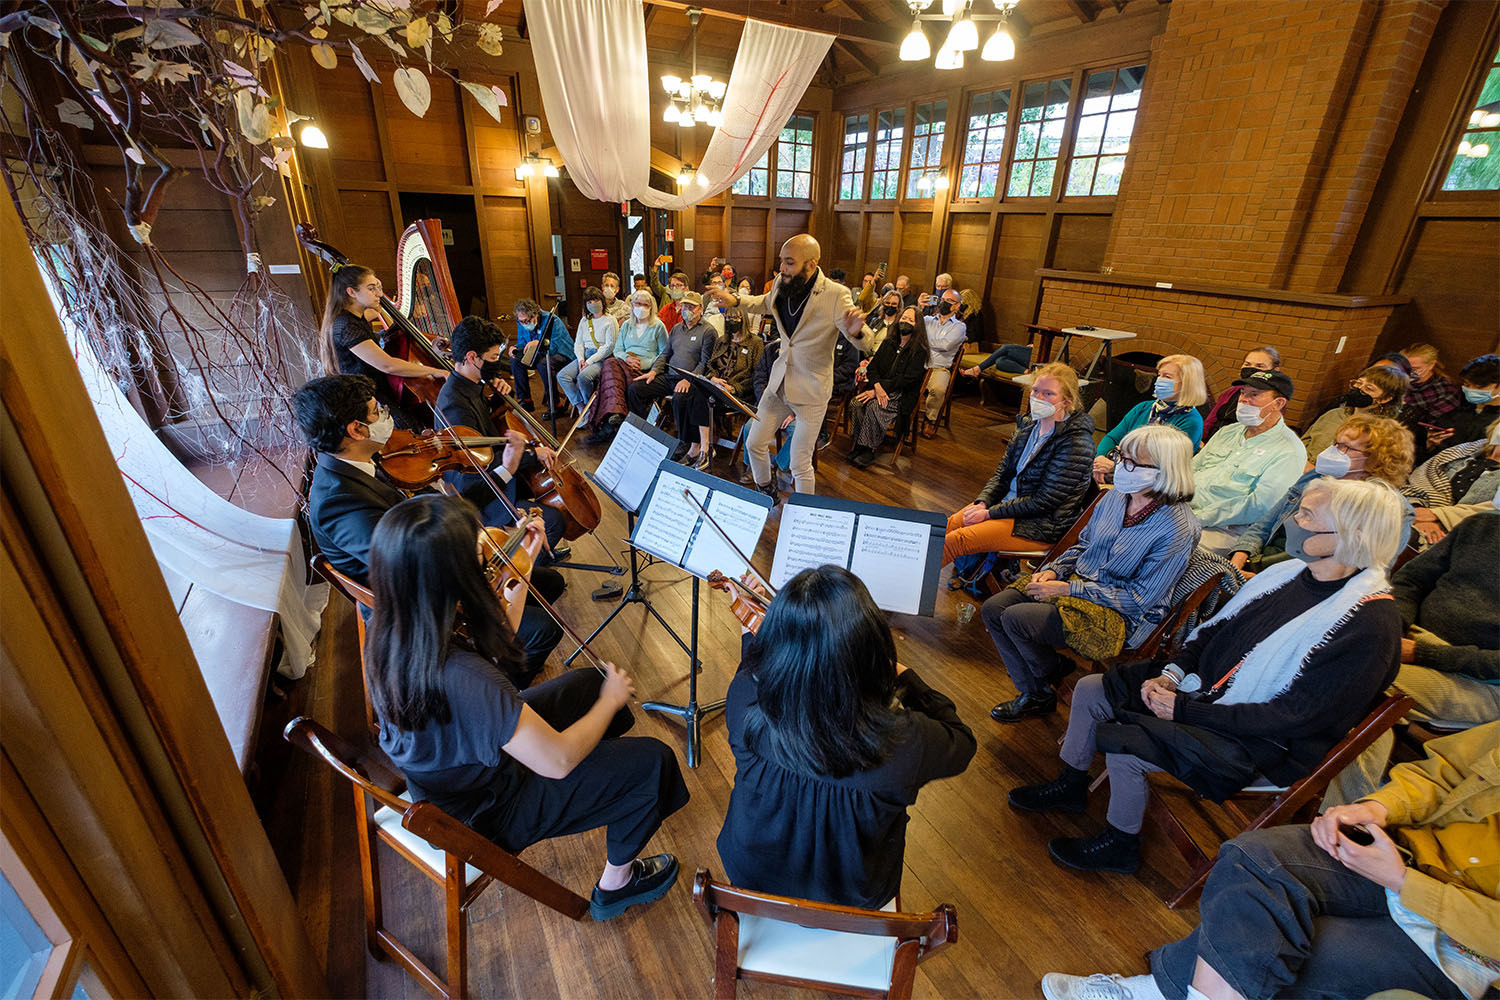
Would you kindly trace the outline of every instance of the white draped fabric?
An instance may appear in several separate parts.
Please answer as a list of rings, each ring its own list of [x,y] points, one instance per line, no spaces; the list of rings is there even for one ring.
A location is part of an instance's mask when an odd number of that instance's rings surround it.
[[[671,194],[649,187],[651,107],[664,103],[650,85],[642,0],[525,0],[532,45],[548,127],[575,185],[589,198],[614,203],[635,199],[650,207],[672,210],[687,208],[732,186],[769,148],[796,107],[833,41],[829,35],[747,19],[724,99],[723,124],[714,132],[697,170],[708,185],[695,184],[682,194]]]

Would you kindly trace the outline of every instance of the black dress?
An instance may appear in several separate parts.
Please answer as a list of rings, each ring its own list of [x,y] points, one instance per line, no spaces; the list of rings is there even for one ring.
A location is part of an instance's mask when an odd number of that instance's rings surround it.
[[[909,808],[926,782],[961,773],[977,750],[971,730],[958,718],[953,701],[928,687],[914,671],[905,671],[898,682],[898,698],[904,711],[886,759],[871,769],[841,778],[800,772],[762,754],[760,746],[746,743],[746,718],[756,702],[756,680],[743,659],[726,698],[726,724],[737,767],[734,785],[717,848],[729,880],[744,888],[850,906],[879,908],[894,898],[900,886]]]
[[[364,375],[375,383],[375,396],[382,404],[394,405],[396,399],[386,374],[360,358],[353,352],[353,348],[366,341],[374,342],[378,346],[382,346],[370,323],[362,317],[343,310],[332,321],[331,329],[337,362],[341,373]]]

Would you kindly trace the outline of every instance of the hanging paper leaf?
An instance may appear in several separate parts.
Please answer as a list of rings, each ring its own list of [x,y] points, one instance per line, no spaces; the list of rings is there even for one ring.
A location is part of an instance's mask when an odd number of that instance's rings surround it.
[[[478,36],[478,45],[481,50],[493,56],[498,56],[502,54],[503,29],[499,24],[487,23],[480,26]]]
[[[382,34],[373,36],[379,41],[386,45],[397,57],[403,59],[407,57],[406,50],[388,34]]]
[[[382,34],[390,29],[393,25],[391,19],[370,7],[362,7],[353,14],[353,23],[362,30],[375,35]]]
[[[316,39],[322,39],[328,37],[328,31],[324,28],[320,26],[314,26],[309,31],[309,35]]]
[[[132,224],[129,228],[132,235],[141,245],[148,246],[152,245],[151,240],[151,225],[144,222]]]
[[[356,44],[350,41],[351,54],[358,68],[367,81],[376,83],[380,82],[378,77],[371,67],[365,56]]]
[[[256,144],[264,143],[275,133],[269,109],[264,104],[256,102],[253,95],[248,90],[240,90],[235,95],[237,112],[241,131],[245,139]]]
[[[92,129],[95,123],[93,118],[87,112],[83,105],[71,99],[66,99],[57,105],[57,113],[60,121],[85,129]]]
[[[429,42],[431,34],[431,25],[424,16],[411,20],[405,27],[406,43],[413,49],[421,48]]]
[[[143,42],[150,49],[166,49],[178,47],[190,47],[202,44],[202,39],[190,29],[178,21],[163,17],[149,19],[144,25]]]
[[[453,31],[453,27],[451,19],[445,12],[439,12],[436,19],[436,32],[443,37],[444,42],[451,41]]]
[[[262,62],[268,61],[274,53],[275,45],[271,39],[256,35],[252,35],[249,41],[257,61]]]
[[[112,37],[114,42],[118,43],[143,36],[145,29],[144,24],[137,24],[129,28],[116,33]]]
[[[87,44],[98,52],[106,52],[109,48],[109,44],[93,36],[86,34],[80,34],[80,38]]]
[[[424,75],[418,70],[408,67],[395,70],[394,81],[397,93],[405,106],[417,117],[423,117],[430,104],[431,96],[430,84]]]
[[[311,116],[302,115],[288,108],[284,108],[284,112],[287,124],[289,126],[300,120],[311,120]]]
[[[255,75],[242,66],[232,61],[226,60],[221,65],[234,83],[241,87],[246,88],[256,96],[265,97],[267,93],[261,85]]]
[[[68,61],[70,69],[78,83],[85,89],[90,90],[97,89],[92,69],[97,68],[97,63],[90,62],[77,48],[69,46],[68,51]],[[106,75],[104,79],[109,79]]]
[[[355,13],[347,8],[341,7],[333,12],[334,18],[347,25],[353,26],[355,23]]]
[[[502,4],[503,0],[488,0],[485,12],[485,17],[489,17]]]
[[[276,203],[276,198],[264,195],[260,195],[253,198],[251,204],[252,211],[258,213],[267,209]]]
[[[497,85],[491,88],[496,98],[497,104],[501,107],[508,107],[508,100],[503,89]]]
[[[185,63],[156,60],[146,53],[139,52],[132,55],[132,61],[138,68],[131,74],[133,78],[146,82],[185,83],[192,76],[200,72],[194,67]]]
[[[145,156],[139,149],[133,140],[127,136],[128,147],[125,151],[127,157],[134,162],[140,165],[144,166],[146,162]]]
[[[496,97],[494,89],[466,81],[460,81],[462,86],[467,90],[477,103],[497,121],[502,121],[499,102]]]
[[[295,148],[295,141],[288,136],[281,135],[277,135],[270,138],[270,143],[275,149],[288,150]]]
[[[60,25],[55,21],[50,19],[33,16],[28,19],[27,23],[38,27],[59,39],[63,36]]]
[[[293,152],[292,148],[282,148],[277,151],[274,157],[263,156],[259,159],[268,167],[272,169],[277,169],[282,164],[289,160]]]
[[[337,54],[331,45],[321,43],[311,47],[310,52],[315,62],[324,69],[331,70],[335,68],[337,63]]]

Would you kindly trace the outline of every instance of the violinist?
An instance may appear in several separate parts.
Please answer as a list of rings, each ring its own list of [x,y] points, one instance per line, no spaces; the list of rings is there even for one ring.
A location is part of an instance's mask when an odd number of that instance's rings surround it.
[[[450,338],[454,370],[440,392],[437,405],[442,417],[440,424],[466,426],[487,437],[507,437],[511,440],[485,471],[449,472],[445,477],[449,485],[473,502],[481,511],[485,524],[500,525],[513,523],[512,506],[522,506],[532,498],[524,474],[556,458],[549,448],[528,449],[521,434],[497,426],[484,387],[497,382],[504,391],[502,349],[504,337],[498,327],[479,316],[468,316],[455,327]],[[543,555],[543,563],[565,558],[571,550],[561,542],[567,524],[561,514],[549,506],[542,509],[551,556]],[[503,491],[505,501],[496,494]]]
[[[292,401],[295,419],[304,438],[317,455],[308,495],[308,523],[315,542],[333,567],[362,585],[368,584],[371,536],[384,513],[405,499],[405,494],[377,478],[375,458],[394,428],[389,412],[376,401],[370,379],[360,375],[335,375],[314,379],[297,390]],[[561,640],[564,631],[529,594],[515,630],[525,660],[513,679],[522,688],[542,669],[549,654]],[[548,601],[555,599],[567,585],[556,570],[537,566],[531,580]]]
[[[773,597],[758,632],[744,631],[740,668],[729,687],[725,712],[737,773],[717,848],[731,882],[745,888],[848,906],[879,908],[893,899],[900,888],[908,808],[926,782],[962,773],[977,749],[975,739],[948,698],[928,687],[915,672],[898,663],[890,626],[860,580],[840,567],[828,565],[799,572]]]
[[[383,285],[370,268],[352,264],[334,266],[320,330],[320,356],[326,374],[355,374],[367,376],[374,386],[377,400],[401,415],[399,403],[388,377],[443,379],[447,372],[390,356],[378,340],[370,320],[379,317]],[[418,426],[403,415],[399,421],[404,426]]]
[[[690,797],[673,751],[654,737],[624,737],[635,721],[627,706],[634,692],[630,677],[610,664],[570,670],[521,694],[505,676],[522,658],[475,554],[481,527],[470,505],[454,497],[420,496],[398,505],[382,518],[372,542],[370,576],[375,606],[364,648],[370,695],[380,723],[379,744],[405,776],[413,801],[429,800],[508,851],[518,852],[542,840],[605,827],[606,861],[590,902],[591,917],[600,922],[663,896],[675,883],[680,866],[673,854],[642,855],[664,819],[685,805]],[[468,649],[454,637],[455,609],[461,607],[468,622]]]

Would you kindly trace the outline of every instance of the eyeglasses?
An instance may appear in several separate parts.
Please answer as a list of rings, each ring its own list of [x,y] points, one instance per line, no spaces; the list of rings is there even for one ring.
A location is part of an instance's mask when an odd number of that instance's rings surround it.
[[[376,417],[372,420],[366,421],[367,424],[371,424],[380,423],[390,416],[391,412],[389,406],[377,403],[376,408]]]
[[[1334,447],[1347,456],[1355,456],[1367,454],[1367,450],[1362,448],[1358,448],[1342,442],[1334,441]]]
[[[1125,457],[1121,457],[1119,461],[1120,467],[1129,472],[1133,472],[1141,469],[1156,470],[1160,467],[1153,465],[1138,462],[1132,459]]]

